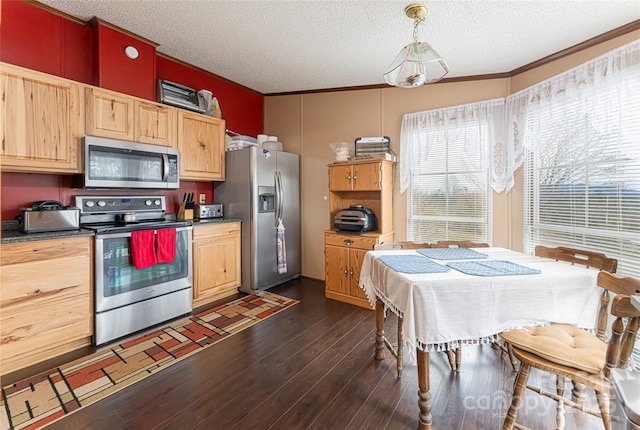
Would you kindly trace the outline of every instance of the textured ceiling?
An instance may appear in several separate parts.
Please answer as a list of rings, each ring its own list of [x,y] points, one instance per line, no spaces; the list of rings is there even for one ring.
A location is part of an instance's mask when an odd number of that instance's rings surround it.
[[[362,1],[252,0],[40,0],[40,2],[86,21],[94,16],[159,44],[157,51],[191,64],[265,94],[331,88],[383,84],[383,74],[401,48],[412,41],[413,21],[404,15],[404,8],[413,1]],[[456,1],[426,1],[429,12],[419,31],[419,39],[430,43],[446,60],[451,70],[446,78],[508,72],[621,26],[640,19],[640,1]]]

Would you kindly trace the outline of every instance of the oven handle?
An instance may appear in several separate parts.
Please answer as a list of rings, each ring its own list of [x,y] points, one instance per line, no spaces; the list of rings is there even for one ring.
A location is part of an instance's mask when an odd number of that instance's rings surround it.
[[[110,233],[96,234],[96,239],[112,238],[131,237],[131,232],[125,232],[123,233]],[[175,232],[179,232],[188,230],[192,230],[194,228],[191,226],[186,226],[182,227],[177,227]],[[155,234],[156,233],[158,229],[153,229]],[[145,229],[140,229],[143,230]]]
[[[169,173],[169,161],[168,154],[162,154],[163,164],[163,173],[162,180],[163,182],[167,182],[168,177]]]

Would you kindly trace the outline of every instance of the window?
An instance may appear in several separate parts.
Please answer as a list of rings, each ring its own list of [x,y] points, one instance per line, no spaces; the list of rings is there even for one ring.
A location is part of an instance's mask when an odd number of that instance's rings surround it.
[[[618,274],[640,277],[640,72],[638,61],[640,43],[636,43],[635,54],[630,56],[629,45],[540,84],[513,97],[527,108],[519,113],[524,145],[530,149],[526,152],[524,168],[524,251],[532,254],[536,245],[566,246],[603,253],[618,260]]]
[[[436,242],[440,240],[469,240],[479,242],[491,242],[492,220],[491,214],[492,194],[490,183],[490,158],[494,145],[498,142],[505,100],[500,99],[404,115],[402,130],[401,155],[401,170],[402,190],[408,189],[408,239],[419,242]]]

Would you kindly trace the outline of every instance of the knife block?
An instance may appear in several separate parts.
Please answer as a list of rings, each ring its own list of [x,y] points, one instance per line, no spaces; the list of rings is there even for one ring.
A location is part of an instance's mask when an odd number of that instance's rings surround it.
[[[182,202],[180,206],[177,215],[177,220],[182,221],[192,221],[193,219],[193,209],[186,209],[186,203]]]

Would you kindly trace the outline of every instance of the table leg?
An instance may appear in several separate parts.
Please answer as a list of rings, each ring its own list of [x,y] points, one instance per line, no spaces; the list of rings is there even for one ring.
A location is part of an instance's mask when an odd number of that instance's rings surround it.
[[[403,319],[402,317],[398,316],[397,321],[397,362],[397,373],[398,377],[401,377],[403,366]]]
[[[374,355],[375,359],[380,360],[384,359],[384,333],[383,329],[384,317],[384,304],[380,298],[376,298],[376,323],[375,346],[375,353]]]
[[[416,348],[418,377],[419,388],[418,392],[419,420],[419,430],[432,430],[431,400],[430,385],[430,353],[427,351],[422,351]]]

